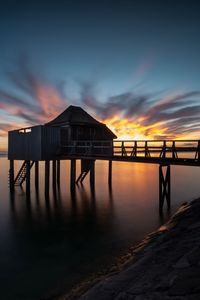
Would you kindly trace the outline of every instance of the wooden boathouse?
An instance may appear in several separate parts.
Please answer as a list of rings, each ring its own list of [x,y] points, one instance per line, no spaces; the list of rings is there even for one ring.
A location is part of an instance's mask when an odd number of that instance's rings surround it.
[[[11,131],[9,131],[8,138],[8,158],[10,161],[9,180],[10,186],[10,191],[14,192],[15,185],[21,185],[26,181],[26,196],[30,197],[30,182],[31,168],[35,165],[35,186],[38,190],[39,182],[39,161],[45,161],[45,195],[48,196],[49,192],[50,166],[50,161],[52,161],[52,181],[54,191],[60,182],[60,160],[70,160],[71,164],[70,171],[70,182],[71,190],[74,190],[76,184],[83,181],[87,174],[90,174],[90,183],[94,188],[95,178],[95,160],[108,160],[108,183],[110,187],[112,183],[112,161],[147,163],[155,164],[159,165],[159,208],[161,212],[165,201],[170,208],[171,182],[171,174],[170,165],[200,166],[200,140],[147,140],[133,141],[129,140],[125,141],[116,140],[115,134],[104,124],[97,121],[80,107],[69,106],[66,110],[53,120],[45,124]],[[76,161],[81,159],[81,173],[77,178],[76,174]],[[22,165],[16,175],[14,160],[23,160]]]
[[[112,142],[114,138],[116,138],[115,134],[104,124],[97,121],[81,108],[74,106],[69,106],[66,110],[53,120],[46,124],[10,131],[8,137],[8,160],[28,160],[32,161],[39,160],[53,160],[58,158],[63,155],[80,154],[84,154],[84,150],[79,147],[83,142],[88,141],[88,146],[90,141],[97,144],[102,144],[102,140],[109,147],[104,147],[103,152],[101,147],[90,149],[91,153],[89,154],[100,155],[112,155]],[[78,143],[74,144],[76,140]],[[80,153],[77,153],[78,149]]]
[[[90,171],[90,175],[91,182],[94,182],[94,164],[96,156],[107,157],[113,156],[113,140],[116,136],[106,125],[96,120],[80,107],[74,106],[70,106],[53,120],[45,124],[9,131],[8,136],[8,158],[10,161],[10,169],[9,173],[10,179],[10,188],[12,192],[15,185],[22,185],[25,180],[27,196],[30,191],[30,170],[35,164],[35,184],[38,188],[39,174],[39,161],[45,161],[45,193],[48,194],[49,186],[49,175],[50,161],[52,161],[52,166],[53,182],[59,182],[60,172],[60,160],[68,159],[72,156],[84,156],[81,160],[81,175],[76,180],[76,162],[74,158],[71,159],[71,188],[74,188],[74,182],[82,181]],[[20,160],[24,161],[17,175],[15,177],[14,160]],[[92,156],[92,159],[85,159],[89,156]]]

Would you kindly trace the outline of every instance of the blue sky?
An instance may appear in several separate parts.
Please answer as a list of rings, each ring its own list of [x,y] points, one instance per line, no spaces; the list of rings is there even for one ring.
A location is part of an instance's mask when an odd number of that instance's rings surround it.
[[[130,106],[134,107],[140,97],[144,96],[148,98],[147,105],[137,115],[129,116],[130,122],[147,114],[149,107],[167,98],[183,95],[182,106],[198,106],[199,102],[200,54],[200,6],[199,1],[184,1],[178,0],[170,1],[117,1],[76,1],[14,1],[1,1],[0,8],[0,36],[1,40],[0,71],[0,135],[5,146],[6,127],[10,129],[22,125],[32,125],[38,122],[42,123],[53,117],[52,111],[59,113],[70,104],[76,104],[81,105],[101,119],[105,119],[101,112],[107,111],[106,118],[114,116],[106,110],[115,107],[114,111],[120,116],[126,113]],[[42,107],[32,85],[33,81],[43,87],[54,91],[63,100],[53,105],[52,100]],[[27,110],[40,113],[39,117],[30,122],[30,118],[26,118]],[[195,120],[196,135],[198,135],[197,114]],[[172,106],[172,111],[181,108],[179,104]],[[124,101],[124,96],[128,93],[131,100]],[[189,111],[184,114],[185,118],[192,116]],[[84,100],[85,94],[91,101]],[[24,107],[22,102],[28,103]],[[57,109],[50,108],[57,105]],[[119,105],[120,101],[125,105]],[[20,108],[20,114],[17,109]]]

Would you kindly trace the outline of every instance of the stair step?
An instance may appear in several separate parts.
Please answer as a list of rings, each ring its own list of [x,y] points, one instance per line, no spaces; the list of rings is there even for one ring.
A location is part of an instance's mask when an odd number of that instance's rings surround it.
[[[26,162],[24,161],[14,181],[14,185],[22,185],[26,178]],[[30,169],[31,169],[34,163],[34,161],[31,161],[30,165]]]

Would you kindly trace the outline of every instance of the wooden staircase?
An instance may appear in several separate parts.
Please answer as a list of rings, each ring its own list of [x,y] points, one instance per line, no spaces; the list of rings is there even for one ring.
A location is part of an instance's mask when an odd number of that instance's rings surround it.
[[[94,165],[94,160],[81,160],[81,172],[79,176],[76,181],[76,184],[80,183],[78,182],[82,183],[85,178],[89,172],[90,172]]]
[[[26,168],[26,161],[24,161],[19,171],[14,180],[14,185],[17,186],[21,186],[25,180],[26,178],[27,171]],[[34,164],[34,161],[31,161],[30,166],[30,170]]]
[[[76,182],[77,185],[80,181],[81,184],[89,172],[90,170],[86,171],[81,172],[81,173],[77,179]]]

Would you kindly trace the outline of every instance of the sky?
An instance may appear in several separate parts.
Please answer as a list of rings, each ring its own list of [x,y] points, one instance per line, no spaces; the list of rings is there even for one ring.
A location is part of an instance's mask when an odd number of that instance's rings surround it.
[[[75,0],[39,1],[1,0],[0,7],[0,150],[7,149],[7,132],[12,129],[42,124],[54,118],[70,105],[79,105],[100,121],[106,123],[116,134],[120,138],[137,139],[162,138],[170,139],[191,138],[199,139],[200,127],[200,23],[200,2],[196,0],[141,1],[127,0],[105,0],[81,1]]]

